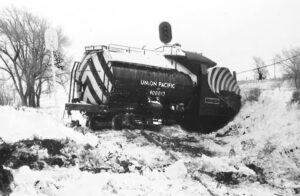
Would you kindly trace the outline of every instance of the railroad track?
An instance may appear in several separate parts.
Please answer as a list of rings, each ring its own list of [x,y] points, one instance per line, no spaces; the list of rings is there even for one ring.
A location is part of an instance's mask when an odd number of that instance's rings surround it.
[[[175,162],[185,157],[185,155],[192,157],[201,157],[203,153],[208,156],[213,156],[214,154],[206,149],[201,145],[199,140],[192,136],[186,135],[186,137],[169,136],[158,130],[150,130],[142,129],[139,131],[122,129],[121,132],[127,132],[131,134],[124,134],[130,139],[141,136],[145,138],[149,142],[161,148],[165,151],[166,155],[170,157]],[[211,189],[205,181],[199,177],[194,179],[204,186],[208,190],[209,195],[213,196],[217,196],[214,190]],[[76,130],[85,133],[90,132],[88,133],[93,133],[99,137],[100,131],[98,133],[87,128],[82,127]]]
[[[142,130],[138,133],[133,133],[136,134],[140,134],[151,143],[155,144],[155,145],[160,147],[164,150],[170,153],[173,152],[179,152],[185,154],[187,154],[192,157],[201,157],[203,153],[207,156],[213,156],[216,154],[213,152],[208,150],[208,149],[201,145],[200,141],[195,138],[195,137],[187,135],[186,137],[181,137],[171,136],[167,135],[160,131],[160,129],[156,127],[156,128],[152,130],[146,129],[139,129]],[[78,131],[84,134],[88,133],[93,133],[97,135],[97,131],[92,130],[86,127],[74,127],[74,130]],[[131,130],[131,132],[136,132],[133,130]]]
[[[212,156],[215,154],[214,153],[206,149],[205,147],[201,146],[200,141],[193,137],[188,136],[184,138],[175,137],[171,137],[166,135],[159,132],[146,130],[142,130],[141,133],[149,142],[153,143],[158,146],[165,150],[170,154],[173,154],[172,157],[176,157],[174,152],[179,152],[185,154],[187,154],[192,157],[201,157],[203,153],[204,154],[208,156]]]
[[[187,135],[186,137],[181,137],[171,136],[167,135],[160,131],[161,130],[157,128],[153,130],[145,129],[139,129],[142,130],[138,133],[134,133],[137,134],[141,134],[148,141],[160,147],[169,153],[171,153],[171,151],[175,152],[179,152],[185,154],[187,154],[192,157],[201,157],[203,153],[207,156],[213,156],[216,154],[213,152],[208,150],[203,146],[201,145],[200,141],[195,138],[195,137]],[[93,133],[97,135],[97,131],[92,130],[86,127],[74,127],[74,130],[78,131],[84,134],[88,133]]]

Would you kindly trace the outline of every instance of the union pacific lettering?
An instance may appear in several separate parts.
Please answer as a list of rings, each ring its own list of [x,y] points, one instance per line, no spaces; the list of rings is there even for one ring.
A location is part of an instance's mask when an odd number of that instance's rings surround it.
[[[142,86],[157,86],[157,82],[145,80],[141,80],[140,83]]]
[[[175,85],[174,83],[162,82],[151,81],[145,80],[140,80],[140,84],[143,86],[154,86],[164,88],[170,88],[175,89]]]

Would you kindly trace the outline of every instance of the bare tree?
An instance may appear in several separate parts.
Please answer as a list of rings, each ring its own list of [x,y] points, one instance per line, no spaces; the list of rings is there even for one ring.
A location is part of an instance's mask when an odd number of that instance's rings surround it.
[[[281,54],[276,55],[276,60],[280,62],[281,65],[283,65],[283,72],[284,70],[283,78],[292,80],[296,88],[299,89],[300,87],[300,48],[296,48],[298,49],[283,50]]]
[[[262,80],[267,78],[268,72],[267,68],[265,67],[266,65],[262,58],[258,57],[253,57],[254,62],[255,70],[254,69],[255,78],[259,80]]]
[[[12,8],[3,10],[0,19],[0,58],[4,65],[5,66],[0,66],[1,69],[7,72],[12,80],[16,90],[18,93],[22,102],[22,105],[34,107],[38,107],[40,104],[40,98],[44,84],[49,81],[50,69],[52,68],[49,66],[50,58],[49,52],[45,49],[44,36],[45,31],[49,26],[46,20],[37,17],[26,11],[25,11]],[[59,30],[59,45],[61,50],[67,39],[62,34]]]
[[[0,78],[0,105],[9,105],[11,101],[11,98],[8,93],[7,90],[6,86],[4,85],[6,81],[5,80],[5,79]]]

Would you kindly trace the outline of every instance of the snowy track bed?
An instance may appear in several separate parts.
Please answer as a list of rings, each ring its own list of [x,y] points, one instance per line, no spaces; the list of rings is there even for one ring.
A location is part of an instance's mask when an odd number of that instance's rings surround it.
[[[299,106],[287,104],[291,96],[291,90],[282,88],[270,91],[265,87],[258,101],[245,104],[240,113],[232,122],[215,133],[207,134],[189,133],[183,130],[178,126],[164,127],[158,132],[146,130],[125,130],[119,131],[107,130],[92,132],[83,128],[72,129],[65,127],[62,122],[43,110],[24,109],[18,110],[8,107],[0,107],[0,116],[2,127],[0,131],[0,194],[12,192],[12,195],[295,195],[300,194],[300,148],[299,144],[300,134],[300,119]]]
[[[243,194],[250,195],[254,189],[260,191],[269,190],[257,184],[250,187],[246,184],[252,184],[258,180],[253,171],[241,165],[230,166],[228,158],[208,157],[200,152],[196,155],[185,149],[188,145],[182,131],[177,128],[181,137],[167,136],[177,142],[182,138],[185,143],[184,148],[180,149],[181,143],[176,148],[167,146],[174,143],[163,142],[166,148],[161,147],[148,141],[138,130],[106,131],[95,133],[99,140],[95,146],[88,144],[80,144],[68,139],[57,140],[47,139],[42,140],[36,138],[17,142],[13,144],[1,144],[1,154],[9,155],[3,158],[5,167],[11,168],[14,179],[13,195],[43,195],[68,195],[77,193],[95,195],[99,194],[110,195],[198,195]],[[86,187],[82,189],[74,191],[75,187]],[[160,133],[160,137],[168,137],[164,134]],[[177,133],[175,128],[172,133]],[[192,144],[196,142],[194,137]]]

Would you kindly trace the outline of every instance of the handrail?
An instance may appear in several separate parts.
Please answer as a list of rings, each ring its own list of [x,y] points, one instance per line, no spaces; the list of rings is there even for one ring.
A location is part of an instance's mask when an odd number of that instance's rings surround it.
[[[103,50],[107,50],[111,52],[131,53],[135,52],[137,53],[141,53],[145,54],[150,52],[151,53],[161,54],[166,52],[165,49],[166,48],[170,49],[170,53],[172,54],[173,53],[173,49],[177,49],[175,53],[177,54],[178,48],[175,47],[177,46],[181,47],[180,46],[179,44],[168,45],[164,45],[155,49],[156,50],[147,49],[143,48],[133,47],[124,45],[112,44],[107,45],[109,46],[103,45],[94,45],[86,46],[85,49],[86,52]]]
[[[85,49],[86,52],[102,50],[106,49],[106,50],[114,52],[129,52],[127,53],[137,52],[141,53],[146,54],[146,52],[157,53],[161,53],[162,51],[147,49],[143,48],[133,47],[124,45],[112,44],[107,45],[109,46],[103,45],[94,45],[86,46]]]
[[[72,67],[71,73],[70,84],[69,91],[68,102],[71,102],[71,95],[72,87],[73,79],[74,69],[77,64],[77,62],[74,62],[73,66]]]
[[[127,53],[135,52],[139,52],[145,54],[147,52],[157,53],[159,51],[149,49],[134,47],[123,45],[113,44],[109,44],[108,46],[108,50],[111,51],[116,51],[116,50],[122,52],[129,52]],[[113,50],[114,48],[115,50]]]
[[[107,46],[103,45],[89,45],[91,46],[86,46],[85,49],[85,51],[91,51],[100,50],[107,49]]]
[[[74,99],[75,86],[75,82],[76,78],[74,77],[76,77],[76,73],[78,68],[80,64],[81,63],[77,62],[76,67],[74,72],[73,81],[73,86],[72,95],[72,99]]]

